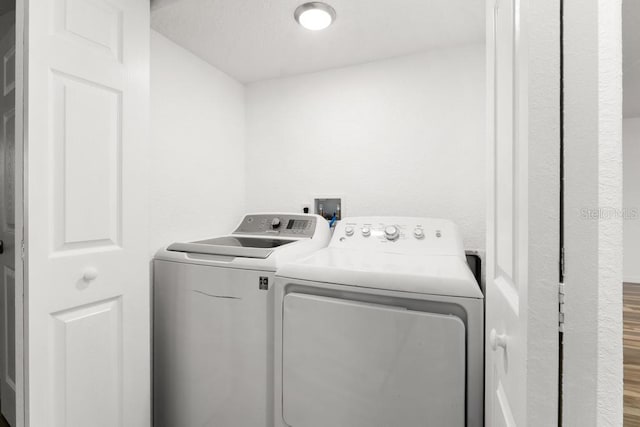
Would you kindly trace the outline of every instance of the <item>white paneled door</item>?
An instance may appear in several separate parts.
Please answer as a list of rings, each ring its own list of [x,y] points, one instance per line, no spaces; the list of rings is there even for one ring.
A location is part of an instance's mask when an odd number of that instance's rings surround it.
[[[27,86],[26,219],[28,358],[28,421],[30,426],[89,427],[150,426],[150,301],[146,187],[148,147],[149,61],[149,2],[145,0],[29,0],[27,8]]]
[[[15,257],[16,253],[15,240],[15,183],[15,89],[16,85],[15,76],[15,25],[8,28],[2,28],[3,34],[0,35],[0,53],[2,60],[0,64],[0,270],[0,408],[2,414],[11,426],[16,426],[16,291]]]
[[[559,203],[559,170],[560,138],[558,126],[560,70],[556,48],[560,43],[558,30],[559,2],[552,0],[487,0],[488,125],[489,161],[486,300],[486,373],[485,414],[487,426],[502,427],[556,425],[558,415],[558,376],[559,340],[558,329]],[[545,32],[543,39],[536,34]]]
[[[489,224],[487,238],[486,337],[486,408],[485,413],[487,425],[497,427],[526,426],[526,316],[522,316],[521,306],[526,306],[526,293],[522,287],[527,283],[520,280],[523,265],[518,262],[524,248],[523,242],[519,242],[518,215],[521,205],[518,200],[524,195],[516,180],[518,173],[522,173],[518,147],[519,140],[515,138],[516,117],[515,58],[515,4],[516,0],[497,0],[490,10],[494,32],[492,40],[487,40],[493,43],[495,83],[492,111],[494,115],[493,151],[489,154],[494,163],[491,187]]]

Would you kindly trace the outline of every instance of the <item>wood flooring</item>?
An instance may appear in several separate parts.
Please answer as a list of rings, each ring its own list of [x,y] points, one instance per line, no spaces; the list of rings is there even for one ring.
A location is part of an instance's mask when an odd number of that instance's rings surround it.
[[[640,285],[624,283],[624,328],[623,332],[624,338],[624,427],[640,427]]]

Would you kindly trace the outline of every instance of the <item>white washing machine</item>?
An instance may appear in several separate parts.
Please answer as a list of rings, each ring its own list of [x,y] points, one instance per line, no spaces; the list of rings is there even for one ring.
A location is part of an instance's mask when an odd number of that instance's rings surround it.
[[[338,224],[329,246],[297,262],[285,265],[276,273],[275,312],[274,420],[277,427],[414,427],[482,426],[484,400],[483,295],[466,262],[461,237],[456,226],[448,220],[419,218],[363,217],[345,219]]]
[[[175,243],[158,252],[154,260],[153,367],[153,407],[155,427],[264,427],[273,425],[273,288],[275,270],[283,263],[294,260],[326,246],[331,238],[328,224],[321,216],[297,214],[247,214],[235,231],[230,235],[188,243]]]

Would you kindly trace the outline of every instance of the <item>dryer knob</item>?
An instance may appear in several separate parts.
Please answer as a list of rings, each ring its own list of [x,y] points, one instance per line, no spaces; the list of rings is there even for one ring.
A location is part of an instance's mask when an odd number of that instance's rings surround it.
[[[423,239],[425,236],[423,229],[417,228],[414,230],[414,234],[415,238],[419,239]]]
[[[363,236],[365,237],[369,237],[371,235],[371,231],[370,227],[363,227],[361,230]]]
[[[398,239],[399,237],[399,231],[397,226],[387,226],[384,231],[385,233],[385,237],[389,240],[393,241]]]
[[[345,229],[345,234],[348,236],[352,236],[354,233],[354,228],[351,226],[347,226]]]
[[[281,224],[281,220],[278,218],[273,218],[272,222],[271,223],[272,228],[275,229],[279,228]]]

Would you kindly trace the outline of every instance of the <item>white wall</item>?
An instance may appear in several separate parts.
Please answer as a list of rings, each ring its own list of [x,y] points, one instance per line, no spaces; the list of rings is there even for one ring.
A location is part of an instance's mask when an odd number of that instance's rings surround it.
[[[150,215],[150,251],[154,251],[163,245],[176,241],[223,234],[235,227],[244,210],[244,132],[245,126],[244,89],[242,85],[156,32],[152,30],[151,45],[151,154]]]
[[[621,0],[565,0],[564,5],[564,92],[565,212],[565,323],[563,339],[563,418],[568,426],[623,426],[623,339],[622,335],[623,221],[620,214],[623,204],[622,185],[623,175],[622,142],[622,49]]]
[[[623,164],[624,168],[623,203],[625,208],[624,237],[624,282],[640,283],[640,166],[640,117],[625,119],[623,123]]]
[[[475,45],[434,51],[344,68],[251,84],[247,88],[247,208],[256,211],[296,211],[319,195],[342,195],[345,215],[397,215],[447,217],[456,221],[464,234],[466,247],[472,249],[484,249],[485,209],[485,121],[484,45]]]

